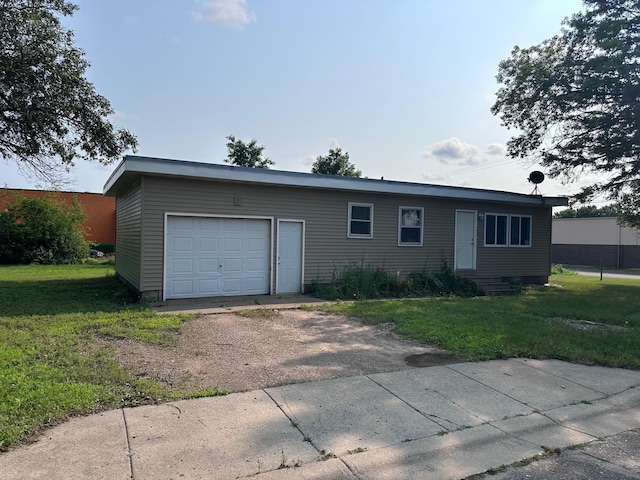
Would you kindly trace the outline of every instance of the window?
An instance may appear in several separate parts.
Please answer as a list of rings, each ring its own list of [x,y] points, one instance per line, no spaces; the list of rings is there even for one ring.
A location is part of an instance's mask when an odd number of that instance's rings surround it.
[[[399,207],[398,234],[398,245],[403,246],[422,246],[423,242],[423,217],[424,209],[419,207]]]
[[[510,246],[531,246],[531,217],[527,216],[520,216],[512,215],[510,218],[511,229],[510,227]]]
[[[485,246],[531,246],[531,216],[526,216],[499,214],[489,213],[485,215]]]
[[[485,214],[485,246],[507,246],[507,232],[508,216],[501,214]]]
[[[349,203],[348,238],[373,238],[373,204]]]

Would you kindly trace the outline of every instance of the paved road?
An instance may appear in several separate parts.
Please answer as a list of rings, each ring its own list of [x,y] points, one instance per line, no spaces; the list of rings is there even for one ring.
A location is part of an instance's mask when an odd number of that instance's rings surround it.
[[[636,280],[640,280],[640,274],[627,274],[623,273],[603,272],[603,277],[618,278],[632,279]],[[576,273],[580,275],[591,276],[595,276],[599,277],[601,272],[587,271],[576,271]]]

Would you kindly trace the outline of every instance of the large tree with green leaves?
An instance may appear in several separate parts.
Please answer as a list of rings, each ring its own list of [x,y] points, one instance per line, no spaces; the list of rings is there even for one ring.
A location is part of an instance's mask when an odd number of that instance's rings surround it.
[[[96,92],[94,87],[84,76],[89,65],[82,50],[74,45],[73,33],[62,25],[61,18],[73,14],[77,6],[64,0],[0,0],[0,107],[2,111],[0,118],[0,156],[7,161],[16,161],[22,172],[54,185],[58,185],[65,173],[77,158],[108,164],[120,158],[124,151],[137,148],[136,137],[126,130],[114,128],[108,118],[114,111],[107,99]]]
[[[363,173],[355,167],[357,166],[349,162],[349,153],[345,152],[343,153],[340,147],[334,149],[330,149],[328,155],[324,156],[318,156],[312,166],[312,173],[316,173],[343,176],[360,177]]]
[[[263,145],[258,145],[256,140],[252,139],[248,144],[238,139],[234,135],[230,135],[226,137],[227,139],[228,156],[223,162],[238,166],[267,169],[276,163],[269,158],[262,155],[265,148]]]
[[[508,141],[508,151],[511,156],[536,160],[547,168],[551,176],[571,181],[586,173],[596,173],[600,179],[585,188],[576,196],[576,200],[587,200],[597,194],[603,194],[612,199],[619,199],[627,195],[640,195],[640,3],[636,0],[584,0],[584,10],[565,20],[560,34],[529,48],[514,47],[510,58],[500,62],[497,80],[501,85],[491,112],[500,117],[505,126],[518,129],[518,133]]]

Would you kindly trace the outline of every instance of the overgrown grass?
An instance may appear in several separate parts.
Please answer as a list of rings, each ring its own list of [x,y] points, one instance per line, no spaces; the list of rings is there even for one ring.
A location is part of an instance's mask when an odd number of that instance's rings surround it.
[[[312,295],[328,300],[360,300],[378,298],[395,298],[418,297],[450,295],[465,296],[475,296],[482,293],[474,282],[467,278],[458,275],[444,262],[439,272],[432,273],[425,270],[406,274],[399,270],[390,274],[382,266],[374,267],[360,263],[347,264],[341,271],[335,272],[330,283],[312,283],[307,290]]]
[[[188,394],[146,379],[137,378],[127,373],[116,359],[107,340],[115,338],[127,338],[159,344],[171,343],[188,315],[159,315],[147,306],[132,303],[115,277],[112,265],[104,264],[53,266],[0,266],[0,452],[11,445],[27,438],[42,427],[58,422],[69,415],[90,413],[106,409],[150,403],[181,397]],[[213,389],[206,392],[189,392],[188,396],[209,395],[220,393]]]
[[[470,360],[477,361],[515,357],[540,358],[554,358],[574,362],[640,369],[640,281],[608,278],[600,282],[598,278],[575,275],[555,275],[550,281],[561,286],[528,288],[517,296],[461,298],[454,297],[434,299],[344,303],[316,308],[350,316],[359,317],[366,323],[395,322],[397,332],[425,343],[440,346]]]

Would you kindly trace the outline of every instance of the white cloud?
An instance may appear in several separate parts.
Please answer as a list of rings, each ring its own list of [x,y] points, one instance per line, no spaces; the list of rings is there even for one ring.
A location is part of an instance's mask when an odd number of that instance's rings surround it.
[[[507,150],[505,146],[501,144],[496,143],[492,143],[487,146],[485,150],[489,155],[493,155],[505,157],[507,153]]]
[[[484,164],[490,161],[494,161],[496,157],[506,157],[506,148],[503,144],[493,143],[488,145],[483,149],[475,145],[466,143],[457,138],[453,137],[446,140],[425,147],[423,153],[423,158],[429,160],[435,160],[446,165],[465,167]]]
[[[211,21],[221,23],[240,28],[245,25],[256,20],[256,14],[248,9],[246,0],[212,0],[201,3],[201,7],[200,11],[194,12],[193,16],[196,21]]]
[[[481,162],[482,152],[477,146],[465,143],[454,137],[449,139],[435,144],[426,146],[424,150],[423,157],[426,159],[434,159],[444,164],[461,166],[474,165]]]

